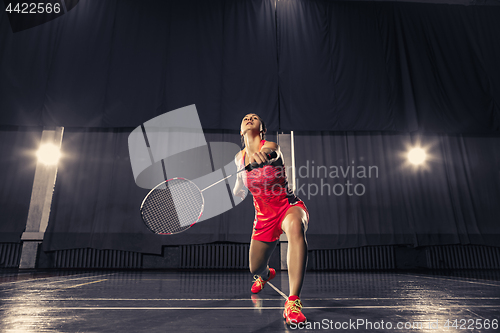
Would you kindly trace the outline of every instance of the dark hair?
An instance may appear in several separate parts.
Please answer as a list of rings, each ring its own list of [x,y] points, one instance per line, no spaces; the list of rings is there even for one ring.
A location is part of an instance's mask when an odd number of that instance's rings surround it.
[[[259,115],[255,114],[259,119],[259,120],[261,123],[262,129],[261,136],[261,140],[265,140],[265,134],[267,130],[266,126],[264,121]],[[241,144],[243,148],[245,146],[244,141],[244,137],[245,136],[241,135]]]

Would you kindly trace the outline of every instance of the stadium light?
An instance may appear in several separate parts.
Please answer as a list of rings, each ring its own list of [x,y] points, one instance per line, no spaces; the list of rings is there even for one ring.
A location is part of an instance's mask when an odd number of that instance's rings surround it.
[[[39,161],[40,162],[46,165],[56,165],[58,162],[61,155],[60,150],[60,148],[53,144],[49,143],[47,144],[42,144],[36,154]]]
[[[425,162],[427,158],[427,154],[426,153],[423,149],[419,147],[415,147],[410,150],[407,155],[409,162],[415,165],[420,165]]]

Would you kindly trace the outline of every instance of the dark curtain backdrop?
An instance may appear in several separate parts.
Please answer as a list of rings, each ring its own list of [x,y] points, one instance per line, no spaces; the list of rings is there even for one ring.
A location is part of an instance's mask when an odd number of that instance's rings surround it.
[[[407,244],[418,246],[445,244],[479,244],[497,246],[500,235],[498,203],[500,199],[500,136],[394,134],[377,132],[334,132],[304,133],[295,135],[297,194],[306,202],[311,218],[308,234],[310,248],[337,248],[370,245]],[[423,167],[417,168],[408,162],[407,153],[412,146],[420,146],[427,150],[428,160]]]
[[[0,127],[0,243],[19,243],[26,225],[36,165],[36,158],[35,154],[41,138],[42,129],[35,127]]]
[[[150,0],[146,1],[124,0],[81,0],[75,8],[59,18],[31,29],[13,33],[4,9],[0,14],[0,124],[29,125],[59,125],[67,127],[134,127],[158,115],[187,105],[196,104],[204,129],[233,129],[245,113],[259,111],[267,120],[270,129],[278,129],[278,89],[274,0],[256,1],[193,0],[179,1]]]
[[[471,6],[417,3],[308,0],[188,1],[117,1],[81,0],[75,8],[59,18],[31,29],[13,33],[4,10],[0,15],[0,125],[56,125],[68,127],[134,127],[155,116],[187,105],[196,104],[204,129],[232,129],[244,112],[257,112],[267,119],[270,129],[295,130],[429,131],[450,133],[491,132],[500,130],[500,42],[497,33],[500,29],[500,6]]]
[[[495,31],[500,31],[500,7],[453,6],[442,4],[396,3],[386,2],[348,2],[295,0],[278,2],[278,43],[280,76],[281,128],[289,130],[366,130],[425,131],[453,133],[498,131],[500,123],[500,49],[500,40]]]

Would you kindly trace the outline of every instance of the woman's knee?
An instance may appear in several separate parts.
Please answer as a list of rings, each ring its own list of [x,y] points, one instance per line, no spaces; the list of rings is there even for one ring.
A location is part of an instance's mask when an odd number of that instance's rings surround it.
[[[288,239],[292,238],[299,239],[305,238],[305,232],[307,228],[306,226],[308,222],[308,217],[304,210],[299,207],[292,207],[288,212],[282,224],[282,229],[286,234]]]
[[[299,219],[295,219],[288,224],[286,229],[284,230],[286,234],[289,241],[294,239],[299,240],[303,239],[306,236],[304,235],[305,229],[304,223],[303,221]]]

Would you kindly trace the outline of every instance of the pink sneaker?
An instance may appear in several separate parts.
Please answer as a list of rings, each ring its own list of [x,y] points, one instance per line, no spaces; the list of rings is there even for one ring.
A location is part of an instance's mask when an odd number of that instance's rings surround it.
[[[274,269],[273,268],[269,268],[269,279],[265,281],[259,276],[254,276],[254,282],[251,288],[252,293],[259,293],[264,287],[267,281],[269,281],[273,279],[276,275],[276,273]]]
[[[286,322],[289,326],[292,322],[296,324],[306,322],[306,317],[302,314],[301,310],[302,308],[302,304],[300,300],[301,299],[296,296],[290,296],[288,300],[285,303],[285,309],[283,313],[283,316],[286,321]]]

